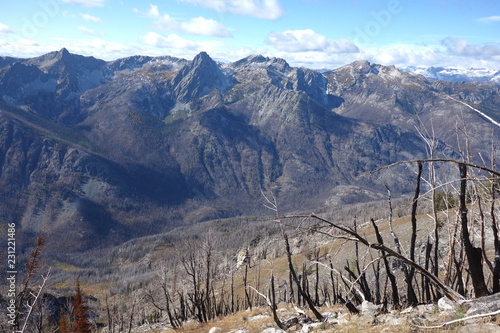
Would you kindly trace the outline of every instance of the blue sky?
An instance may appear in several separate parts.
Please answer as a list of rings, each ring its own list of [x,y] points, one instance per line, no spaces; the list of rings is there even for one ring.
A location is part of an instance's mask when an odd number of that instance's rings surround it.
[[[284,58],[293,65],[314,68],[336,68],[356,60],[367,60],[371,62],[402,67],[411,66],[439,66],[500,68],[500,0],[490,0],[313,0],[153,0],[149,1],[103,0],[25,0],[21,1],[5,1],[0,12],[0,56],[31,57],[66,47],[71,52],[108,60],[134,55],[168,55],[190,59],[201,51],[206,51],[216,60],[227,62],[234,61],[253,54]]]

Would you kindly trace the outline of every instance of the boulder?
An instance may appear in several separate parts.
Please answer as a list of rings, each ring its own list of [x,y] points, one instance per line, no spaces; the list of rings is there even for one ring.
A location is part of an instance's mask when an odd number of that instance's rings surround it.
[[[438,308],[442,311],[451,311],[455,310],[456,306],[456,303],[448,298],[447,297],[443,297],[438,300]]]
[[[381,310],[382,306],[383,305],[376,305],[370,302],[365,300],[362,303],[358,308],[359,311],[364,315],[370,315],[375,316],[379,314]]]
[[[466,316],[470,316],[474,315],[491,313],[500,310],[500,293],[482,297],[470,300],[463,303],[464,305],[469,306]]]
[[[222,332],[222,329],[219,327],[213,327],[207,332],[209,333],[213,333]]]

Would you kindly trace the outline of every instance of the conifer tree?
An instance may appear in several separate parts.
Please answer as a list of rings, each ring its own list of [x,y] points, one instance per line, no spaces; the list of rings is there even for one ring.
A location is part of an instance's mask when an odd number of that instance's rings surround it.
[[[73,310],[72,314],[74,319],[75,333],[91,333],[91,325],[89,322],[89,310],[86,304],[85,305],[84,295],[81,289],[80,284],[78,279],[75,289],[75,296],[73,302]]]
[[[59,320],[59,332],[62,333],[70,333],[70,324],[68,323],[67,316],[64,315],[63,314]]]

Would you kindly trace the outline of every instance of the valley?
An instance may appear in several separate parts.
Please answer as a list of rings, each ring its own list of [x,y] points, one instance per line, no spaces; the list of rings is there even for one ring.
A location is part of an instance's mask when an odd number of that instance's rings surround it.
[[[288,219],[284,216],[306,216],[313,212],[342,228],[361,228],[376,243],[370,218],[386,230],[382,234],[387,244],[394,245],[387,227],[389,216],[394,216],[403,247],[413,249],[413,258],[443,280],[442,270],[454,275],[447,285],[465,298],[474,296],[470,280],[460,286],[458,274],[467,274],[463,247],[446,247],[462,238],[457,203],[465,191],[459,191],[460,169],[453,163],[427,163],[419,175],[415,163],[385,166],[405,161],[438,159],[467,163],[471,171],[467,189],[470,227],[474,245],[490,257],[488,288],[493,292],[494,268],[498,266],[495,241],[497,177],[474,168],[475,164],[495,170],[500,118],[498,81],[430,81],[423,75],[362,61],[324,72],[290,66],[285,59],[253,55],[231,63],[218,63],[202,51],[192,61],[168,56],[156,57],[137,56],[109,61],[73,54],[64,49],[29,59],[0,58],[0,215],[2,231],[12,222],[16,223],[21,264],[27,263],[37,235],[45,235],[44,267],[53,266],[49,283],[52,294],[63,298],[72,293],[75,280],[79,278],[85,292],[95,297],[96,324],[104,332],[111,318],[108,297],[122,317],[112,317],[124,324],[124,316],[134,315],[135,304],[145,304],[134,327],[150,315],[172,327],[194,319],[201,322],[248,308],[250,301],[266,307],[265,299],[254,293],[248,297],[247,281],[264,294],[269,294],[270,275],[276,264],[277,297],[282,302],[301,303],[287,268],[283,234],[290,234],[295,264],[303,281],[313,284],[313,257],[327,267],[331,262],[355,286],[361,280],[360,291],[328,292],[328,283],[347,284],[326,270],[317,278],[315,305],[333,303],[339,294],[350,298],[347,303],[362,304],[359,292],[376,304],[383,303],[382,292],[363,289],[376,284],[391,299],[387,279],[380,249],[367,251],[361,244],[329,239],[347,236],[308,218]],[[420,275],[414,277],[420,302],[432,303],[443,295]],[[403,286],[405,264],[391,258],[391,268],[398,272],[398,282]],[[368,265],[368,256],[379,266],[365,278],[359,265]],[[241,251],[249,251],[249,260],[236,269],[236,258]],[[167,305],[155,306],[152,298],[163,291]],[[418,239],[410,240],[413,219],[418,219]],[[413,199],[418,178],[422,199]],[[435,204],[439,195],[442,208],[437,213]],[[166,317],[168,302],[174,319]],[[406,295],[403,302],[411,303],[411,297]],[[229,307],[229,288],[233,288]]]

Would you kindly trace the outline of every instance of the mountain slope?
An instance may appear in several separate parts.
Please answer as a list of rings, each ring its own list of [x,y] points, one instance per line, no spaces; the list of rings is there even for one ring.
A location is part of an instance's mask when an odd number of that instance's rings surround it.
[[[491,124],[469,108],[449,97],[463,98],[464,85],[436,86],[420,76],[400,72],[395,68],[359,62],[323,74],[309,69],[291,67],[284,59],[251,56],[230,64],[216,64],[207,53],[200,53],[191,61],[169,57],[132,57],[109,62],[71,54],[63,50],[32,59],[7,60],[0,64],[0,137],[0,176],[3,219],[19,221],[20,232],[30,234],[49,229],[53,241],[67,232],[76,250],[123,241],[128,238],[168,230],[176,226],[217,218],[264,213],[262,191],[274,193],[282,210],[313,209],[332,202],[352,202],[378,197],[388,185],[394,194],[412,191],[414,175],[403,167],[369,174],[378,167],[399,161],[427,157],[426,145],[416,128],[444,128],[436,132],[438,157],[457,158],[456,122],[464,118],[472,132],[491,132]],[[494,105],[492,89],[482,88],[480,107]],[[485,153],[487,136],[471,139],[470,147]],[[347,186],[352,190],[348,196],[343,191]]]
[[[382,124],[390,123],[403,129],[416,133],[420,132],[446,143],[457,151],[464,150],[467,135],[470,153],[473,159],[481,164],[481,156],[485,157],[491,155],[491,142],[499,138],[499,134],[495,125],[462,103],[462,98],[467,101],[467,86],[477,87],[477,84],[463,83],[447,83],[440,81],[432,83],[421,76],[399,71],[393,66],[389,67],[371,64],[367,62],[356,62],[352,64],[324,74],[329,80],[329,89],[335,94],[342,96],[344,103],[335,111],[339,114],[361,120]],[[489,85],[489,89],[479,88],[475,89],[483,91],[482,105],[476,104],[479,108],[490,105],[496,105],[496,91],[499,87],[494,84],[483,84]]]

